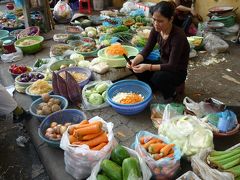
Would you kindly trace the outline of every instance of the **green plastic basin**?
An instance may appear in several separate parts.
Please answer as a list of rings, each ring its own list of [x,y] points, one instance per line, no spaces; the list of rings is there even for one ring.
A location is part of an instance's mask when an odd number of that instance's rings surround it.
[[[23,38],[22,38],[18,40],[15,42],[15,46],[20,48],[23,52],[23,53],[28,54],[33,54],[41,50],[42,48],[42,43],[44,39],[42,36],[28,36]],[[22,42],[26,40],[36,40],[37,42],[33,44],[29,45],[21,45],[21,41]]]

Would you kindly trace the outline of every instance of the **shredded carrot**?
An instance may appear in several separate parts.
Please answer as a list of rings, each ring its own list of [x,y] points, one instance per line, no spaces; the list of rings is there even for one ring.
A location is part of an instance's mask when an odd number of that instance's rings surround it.
[[[120,101],[121,104],[133,104],[143,101],[143,97],[138,94],[134,93],[132,93],[128,95],[122,99]]]
[[[111,46],[107,47],[106,52],[108,55],[112,55],[113,56],[126,54],[127,55],[128,53],[124,47],[119,43],[115,43],[117,44],[112,44]]]

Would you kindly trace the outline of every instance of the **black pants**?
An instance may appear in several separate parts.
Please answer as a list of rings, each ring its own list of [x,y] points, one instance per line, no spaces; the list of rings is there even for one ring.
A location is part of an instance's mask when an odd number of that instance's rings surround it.
[[[173,96],[176,90],[176,87],[183,83],[185,81],[187,74],[188,73],[184,71],[180,72],[159,71],[158,71],[146,71],[142,73],[135,73],[138,79],[149,84],[153,91],[160,91],[165,99],[167,99]],[[159,64],[161,63],[157,62],[145,60],[141,63],[152,64]]]
[[[192,22],[192,16],[190,15],[186,15],[188,16],[183,17],[183,19],[181,19],[176,16],[174,17],[173,24],[174,24],[179,27],[180,27],[184,30],[185,34],[188,34],[189,29]]]

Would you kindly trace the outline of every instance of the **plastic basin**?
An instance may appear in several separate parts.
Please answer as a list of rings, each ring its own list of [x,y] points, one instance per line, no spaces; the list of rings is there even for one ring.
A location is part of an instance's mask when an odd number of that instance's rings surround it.
[[[141,81],[137,80],[121,80],[123,81],[119,81],[110,86],[107,91],[107,101],[115,110],[117,112],[120,114],[127,115],[134,115],[139,113],[143,111],[147,106],[151,100],[152,98],[152,91],[149,85]],[[121,104],[113,101],[112,98],[121,92],[125,92],[129,93],[129,92],[141,94],[143,97],[144,95],[144,100],[141,102],[134,104]]]
[[[47,116],[48,115],[38,115],[36,111],[37,110],[37,106],[41,103],[43,102],[42,98],[38,98],[37,100],[33,101],[31,105],[30,106],[30,110],[29,110],[32,115],[36,117],[39,121],[43,121]],[[60,100],[61,101],[61,105],[60,106],[62,110],[66,109],[68,106],[68,101],[65,97],[57,95],[50,95],[51,98],[55,98]]]
[[[15,46],[20,48],[25,54],[32,54],[37,52],[41,50],[42,48],[42,43],[44,39],[42,36],[29,36],[19,39],[15,42]],[[36,40],[37,42],[33,44],[29,45],[21,45],[20,43],[26,40]]]
[[[51,123],[54,122],[58,122],[56,123],[61,124],[70,123],[75,124],[79,123],[83,120],[87,118],[85,114],[82,111],[74,109],[66,109],[54,113],[48,116],[43,120],[38,129],[38,133],[41,139],[47,143],[50,146],[58,148],[60,144],[60,141],[52,140],[48,139],[44,134],[45,134],[47,128],[49,128]]]

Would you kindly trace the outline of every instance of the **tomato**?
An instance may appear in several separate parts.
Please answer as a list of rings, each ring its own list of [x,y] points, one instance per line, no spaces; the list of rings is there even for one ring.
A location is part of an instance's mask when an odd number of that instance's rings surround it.
[[[14,69],[13,67],[12,73],[17,74],[21,74],[22,72],[20,68],[19,67],[15,67]]]

